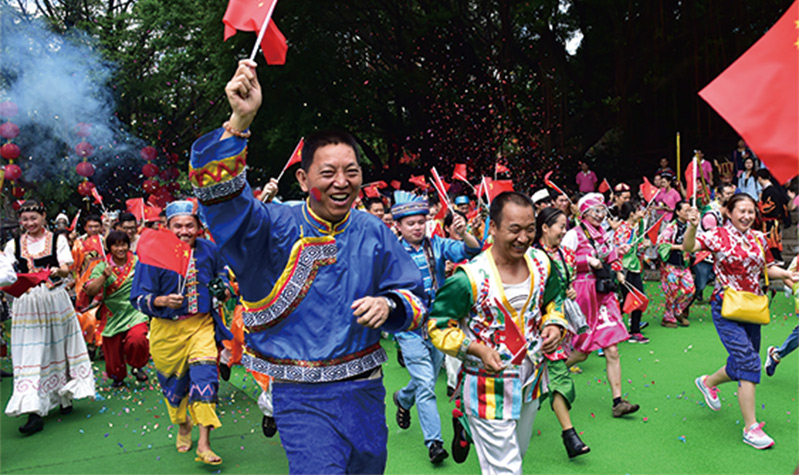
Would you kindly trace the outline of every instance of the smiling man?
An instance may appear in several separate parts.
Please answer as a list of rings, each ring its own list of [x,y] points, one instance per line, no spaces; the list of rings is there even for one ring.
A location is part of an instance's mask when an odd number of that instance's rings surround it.
[[[490,206],[490,234],[494,240],[493,246],[456,270],[436,294],[427,327],[434,345],[447,354],[463,360],[461,391],[464,412],[468,420],[482,473],[522,473],[522,461],[529,445],[540,396],[548,391],[544,353],[551,353],[557,349],[567,326],[562,309],[564,294],[555,272],[551,272],[550,261],[544,251],[532,248],[535,233],[534,206],[529,198],[517,192],[505,192],[495,197]],[[456,424],[453,451],[461,445],[462,429]]]
[[[246,349],[241,361],[246,368],[275,377],[273,393],[274,416],[292,473],[381,473],[385,469],[387,432],[381,365],[388,359],[379,342],[381,330],[393,332],[416,329],[423,322],[425,297],[420,271],[390,230],[380,221],[352,207],[363,181],[357,146],[351,135],[341,132],[319,132],[306,136],[296,179],[308,198],[301,206],[282,206],[255,200],[246,179],[247,131],[261,104],[261,90],[252,61],[242,61],[225,90],[233,112],[224,127],[202,137],[193,145],[190,178],[213,237],[238,280],[245,310]]]

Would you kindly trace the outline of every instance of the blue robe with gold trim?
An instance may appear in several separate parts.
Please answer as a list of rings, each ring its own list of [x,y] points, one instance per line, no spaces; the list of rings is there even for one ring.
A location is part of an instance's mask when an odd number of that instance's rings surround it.
[[[418,268],[390,230],[378,218],[354,209],[338,224],[329,223],[314,215],[307,203],[297,206],[263,203],[256,199],[246,181],[246,140],[234,137],[219,141],[224,130],[218,129],[198,139],[192,147],[190,178],[211,232],[223,257],[237,277],[245,309],[246,349],[242,362],[246,367],[280,379],[301,382],[324,382],[341,380],[376,368],[388,358],[379,343],[380,330],[394,332],[419,328],[426,313],[424,288]],[[388,296],[398,305],[381,329],[369,329],[358,324],[351,308],[353,301],[366,296]]]

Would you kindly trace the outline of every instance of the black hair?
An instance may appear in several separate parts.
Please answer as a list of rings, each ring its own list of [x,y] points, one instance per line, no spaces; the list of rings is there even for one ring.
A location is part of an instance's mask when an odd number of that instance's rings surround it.
[[[108,233],[105,241],[106,249],[110,251],[112,245],[124,242],[130,247],[130,239],[126,232],[119,231],[115,230]]]
[[[755,177],[758,178],[768,180],[771,182],[773,181],[772,175],[770,173],[766,168],[759,168],[755,173]]]
[[[529,197],[519,192],[503,192],[493,199],[490,206],[490,220],[494,222],[498,227],[501,223],[502,215],[506,203],[511,202],[520,206],[534,208],[534,205]]]
[[[539,243],[543,235],[543,226],[546,225],[549,227],[555,224],[559,217],[562,215],[566,216],[564,212],[560,209],[552,207],[547,207],[542,209],[541,209],[536,217],[536,227],[534,243]]]
[[[726,203],[725,207],[729,213],[732,213],[739,201],[748,200],[753,204],[758,214],[758,205],[755,199],[751,196],[749,194],[740,192],[731,197],[729,201]]]
[[[91,221],[93,221],[102,224],[102,219],[99,215],[95,214],[90,214],[88,215],[87,215],[84,221],[84,226],[86,225]]]
[[[674,207],[673,212],[673,221],[677,221],[678,217],[678,212],[682,207],[684,204],[689,205],[688,201],[684,199],[682,199],[677,202]]]
[[[627,220],[630,216],[632,214],[637,210],[637,205],[633,201],[629,201],[622,204],[619,208],[619,218],[623,220]]]
[[[454,219],[454,213],[452,212],[451,212],[446,215],[444,219],[444,223],[443,223],[445,228],[449,228],[451,226]],[[459,211],[455,211],[455,215],[456,213],[466,220],[466,215],[463,213]]]
[[[118,223],[126,222],[131,221],[137,222],[136,216],[129,212],[124,212],[119,215],[118,219]]]
[[[384,207],[384,203],[383,202],[380,198],[372,197],[367,197],[363,202],[366,210],[368,210],[375,204],[380,204],[382,208]]]
[[[315,132],[304,139],[304,143],[301,154],[301,168],[307,172],[313,162],[314,155],[317,149],[329,145],[343,144],[352,148],[356,157],[357,163],[361,166],[361,159],[358,146],[353,136],[346,132],[338,130],[324,130]]]

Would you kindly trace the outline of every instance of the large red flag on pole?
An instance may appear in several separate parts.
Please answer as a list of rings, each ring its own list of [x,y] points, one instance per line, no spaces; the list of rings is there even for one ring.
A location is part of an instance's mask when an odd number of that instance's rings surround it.
[[[799,87],[798,60],[798,4],[796,0],[789,9],[773,27],[746,52],[699,93],[741,136],[780,183],[785,183],[798,174],[799,134],[798,91]]]
[[[238,31],[247,31],[260,32],[265,19],[270,16],[275,7],[277,0],[230,0],[223,18],[224,28],[224,40],[228,39]],[[284,36],[271,18],[260,44],[268,65],[284,65],[288,47]]]

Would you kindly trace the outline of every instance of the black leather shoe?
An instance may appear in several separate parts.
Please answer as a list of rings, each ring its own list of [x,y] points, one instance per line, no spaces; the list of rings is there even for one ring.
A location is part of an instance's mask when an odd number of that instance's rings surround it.
[[[590,452],[590,448],[583,443],[573,427],[562,432],[562,439],[569,458],[573,458]]]
[[[443,447],[443,443],[440,441],[434,441],[429,448],[429,459],[431,463],[435,464],[439,464],[449,456],[447,452]]]
[[[273,417],[269,416],[263,416],[262,421],[262,430],[264,435],[268,438],[272,438],[277,432],[277,426],[275,421]]]
[[[32,434],[42,430],[44,425],[43,420],[38,414],[32,413],[29,414],[27,422],[23,425],[19,427],[19,431],[24,434]]]
[[[231,373],[231,370],[229,366],[225,363],[220,363],[219,366],[219,373],[221,378],[225,381],[229,381]]]
[[[401,429],[409,429],[411,420],[411,415],[409,410],[402,407],[399,402],[398,397],[398,392],[393,393],[393,401],[397,408],[396,413],[396,422]]]
[[[455,392],[455,388],[451,387],[452,386],[447,386],[446,393],[448,398],[451,398],[452,396]]]
[[[144,369],[142,368],[132,368],[130,373],[134,376],[137,381],[142,382],[147,382],[148,380],[148,376]]]
[[[455,462],[460,464],[464,462],[469,454],[470,444],[466,438],[465,430],[460,421],[459,418],[454,416],[453,419],[453,426],[454,436],[451,448]]]
[[[114,380],[112,383],[111,387],[114,388],[119,388],[124,386],[125,384],[123,380]]]
[[[68,406],[60,405],[60,409],[59,410],[60,414],[65,415],[70,414],[73,410],[73,406],[71,405]]]

